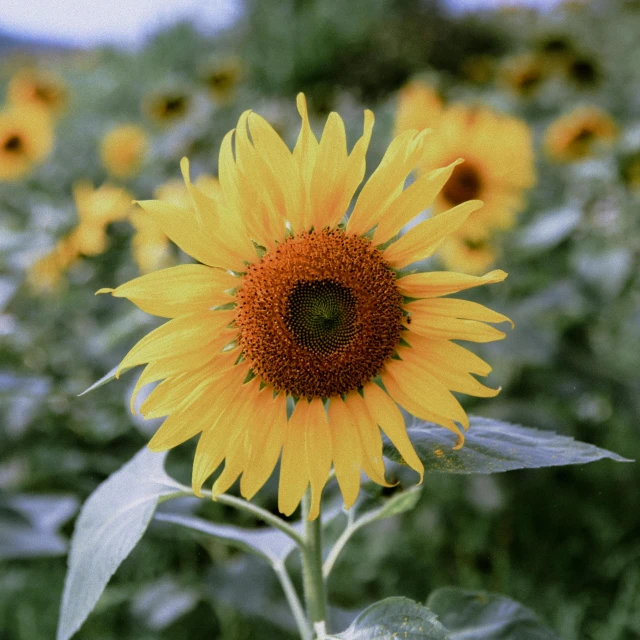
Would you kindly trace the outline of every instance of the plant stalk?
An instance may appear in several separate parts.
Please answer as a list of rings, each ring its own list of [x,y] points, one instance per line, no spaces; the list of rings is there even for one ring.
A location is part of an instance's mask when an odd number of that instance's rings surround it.
[[[308,519],[311,501],[311,494],[308,490],[302,501],[302,517],[304,521],[304,529],[305,545],[302,553],[303,575],[303,583],[307,613],[310,622],[316,630],[324,628],[327,616],[326,597],[326,586],[323,575],[322,566],[322,530],[321,513],[313,522]]]

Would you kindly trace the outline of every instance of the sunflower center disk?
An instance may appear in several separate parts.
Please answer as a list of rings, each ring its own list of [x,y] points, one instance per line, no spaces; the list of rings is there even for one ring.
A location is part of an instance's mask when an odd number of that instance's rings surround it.
[[[482,187],[482,182],[478,171],[471,165],[466,163],[455,167],[451,176],[445,185],[442,191],[443,196],[453,207],[469,200],[476,199],[479,197]]]
[[[238,313],[236,319],[240,345],[255,374],[276,389],[297,397],[332,397],[357,389],[377,375],[400,341],[402,311],[400,294],[395,283],[395,276],[369,240],[335,230],[300,234],[282,243],[249,268],[238,296]]]
[[[22,149],[23,146],[20,137],[17,135],[11,135],[5,142],[3,146],[5,151],[15,153],[19,153]]]

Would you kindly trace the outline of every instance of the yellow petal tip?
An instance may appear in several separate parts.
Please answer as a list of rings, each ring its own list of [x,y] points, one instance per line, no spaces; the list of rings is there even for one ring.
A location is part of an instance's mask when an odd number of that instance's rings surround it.
[[[98,295],[103,294],[112,293],[116,290],[112,288],[102,288],[97,291],[96,291],[94,295]]]

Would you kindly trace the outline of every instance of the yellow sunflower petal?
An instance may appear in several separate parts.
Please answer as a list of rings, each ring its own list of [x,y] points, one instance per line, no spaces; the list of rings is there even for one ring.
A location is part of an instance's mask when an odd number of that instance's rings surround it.
[[[114,289],[102,289],[97,293],[110,293],[115,297],[122,297],[130,300],[145,312],[161,317],[172,318],[186,314],[209,309],[232,302],[233,298],[225,291],[236,288],[242,283],[239,279],[226,271],[195,264],[185,264],[150,273],[134,279]]]
[[[447,298],[440,299],[430,299],[411,302],[406,305],[406,310],[417,315],[423,314],[473,320],[490,323],[497,323],[508,322],[513,326],[513,322],[507,317],[480,304],[466,300]]]
[[[250,500],[265,483],[271,475],[274,469],[281,452],[285,430],[287,425],[286,404],[286,394],[280,394],[266,407],[263,421],[260,425],[259,432],[252,445],[250,460],[242,476],[240,488],[242,496]],[[272,391],[265,389],[263,393]]]
[[[462,340],[483,343],[500,340],[506,337],[505,333],[489,325],[473,320],[459,319],[451,317],[422,314],[412,315],[411,331],[417,334],[436,338]]]
[[[397,286],[403,295],[414,298],[433,298],[447,295],[478,286],[502,282],[509,274],[500,270],[494,270],[482,276],[478,276],[444,271],[426,272],[407,275],[397,280]]]
[[[431,206],[437,195],[450,177],[454,168],[463,161],[460,158],[446,167],[432,171],[422,176],[401,193],[391,205],[377,226],[372,241],[376,245],[384,244],[399,232],[403,227],[420,213]]]
[[[382,457],[382,438],[377,424],[371,416],[363,399],[357,391],[349,393],[345,400],[347,407],[351,414],[356,426],[362,448],[363,454],[361,463],[364,471],[372,480],[385,487],[393,486],[386,481],[384,463]]]
[[[357,234],[362,235],[378,224],[395,198],[399,196],[403,189],[406,178],[415,168],[422,153],[425,138],[429,130],[418,132],[413,129],[399,134],[391,143],[379,165],[363,187],[347,223],[347,231]]]
[[[292,514],[298,506],[309,483],[309,474],[306,461],[305,448],[306,430],[309,426],[309,422],[315,414],[315,407],[311,408],[306,399],[301,399],[296,405],[286,427],[281,460],[278,499],[278,510],[288,516]]]
[[[290,221],[294,231],[302,231],[308,229],[311,225],[310,187],[318,150],[318,142],[310,126],[305,95],[301,93],[297,97],[297,108],[303,123],[293,153],[294,158],[298,165],[303,185],[304,203],[296,217]]]
[[[331,441],[326,412],[321,398],[316,398],[309,403],[305,434],[306,460],[311,488],[311,504],[309,514],[309,521],[317,518],[320,512],[320,507],[322,492],[328,478],[331,468],[332,456]]]
[[[424,466],[416,454],[412,444],[408,437],[404,417],[391,397],[375,383],[372,382],[364,386],[364,400],[370,414],[391,441],[407,464],[420,474],[420,482],[422,482],[424,474]]]
[[[224,334],[223,329],[232,322],[235,316],[234,311],[208,311],[192,313],[169,320],[140,340],[129,352],[120,364],[119,371],[155,360],[174,357],[178,354],[183,354],[199,351],[212,343],[218,343]],[[224,347],[224,339],[219,348]]]
[[[485,386],[468,373],[455,368],[448,363],[437,359],[428,348],[419,348],[411,337],[411,348],[401,348],[399,354],[404,360],[415,364],[435,378],[450,390],[478,397],[495,397],[500,392],[500,388],[494,389]]]
[[[361,476],[360,467],[363,453],[359,441],[357,427],[349,409],[340,397],[333,397],[329,403],[328,416],[334,465],[337,480],[344,499],[345,506],[348,510],[356,501],[360,488],[360,480]]]
[[[385,250],[383,254],[385,258],[392,266],[400,268],[417,261],[431,257],[445,237],[461,227],[472,212],[482,208],[482,201],[472,200],[457,206],[441,214],[422,222],[410,230]]]
[[[386,365],[381,377],[391,397],[411,413],[422,419],[427,419],[426,414],[436,414],[461,423],[467,428],[469,424],[468,417],[458,401],[444,385],[423,369],[411,361],[390,360]],[[397,390],[402,390],[403,402],[398,396]],[[410,399],[410,406],[406,406],[406,399]]]

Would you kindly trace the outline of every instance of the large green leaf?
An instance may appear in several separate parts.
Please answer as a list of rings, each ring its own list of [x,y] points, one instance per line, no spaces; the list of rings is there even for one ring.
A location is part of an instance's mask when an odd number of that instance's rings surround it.
[[[467,432],[464,446],[458,450],[453,449],[457,438],[453,433],[430,423],[417,421],[408,426],[407,433],[427,471],[463,474],[481,473],[486,474],[525,468],[535,468],[586,463],[606,458],[621,462],[630,461],[612,452],[548,431],[543,431],[486,418],[470,417],[470,427]],[[387,440],[383,453],[393,461],[403,462],[397,451]]]
[[[400,597],[392,597],[373,604],[360,614],[348,629],[333,637],[342,640],[387,640],[393,638],[401,638],[407,640],[451,640],[446,628],[438,621],[436,616],[426,607],[406,598]]]
[[[120,564],[129,554],[145,532],[156,508],[159,499],[183,493],[182,487],[166,474],[163,467],[166,454],[153,453],[144,448],[130,461],[104,481],[85,502],[78,518],[72,538],[57,634],[57,640],[68,640],[80,627],[95,605],[109,580]]]
[[[451,640],[559,640],[558,636],[541,622],[533,612],[519,603],[502,595],[454,588],[442,588],[435,591],[429,598],[427,602],[428,607],[434,612],[449,631]]]
[[[196,532],[208,535],[245,551],[261,557],[271,564],[278,564],[283,562],[296,545],[294,540],[280,531],[273,529],[252,530],[233,526],[213,523],[194,516],[172,513],[158,513],[154,518],[159,521],[176,524]]]

